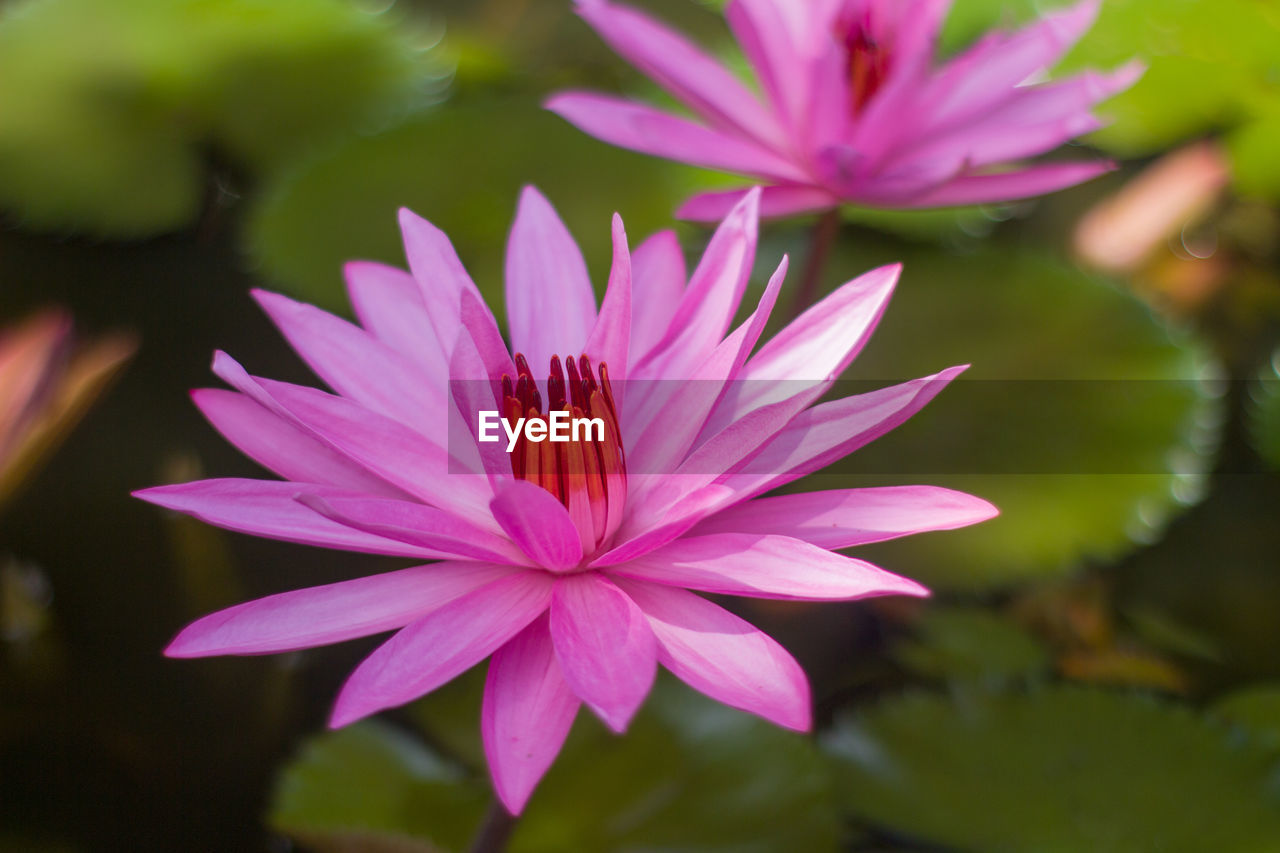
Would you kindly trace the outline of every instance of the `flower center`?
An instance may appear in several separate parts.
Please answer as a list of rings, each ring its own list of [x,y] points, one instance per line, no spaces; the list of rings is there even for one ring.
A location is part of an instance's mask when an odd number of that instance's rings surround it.
[[[837,37],[841,39],[846,51],[845,70],[850,92],[850,109],[855,114],[859,113],[882,86],[888,74],[891,56],[888,44],[875,33],[871,16],[871,8],[845,15],[837,27]]]
[[[565,411],[571,420],[596,419],[603,423],[603,430],[574,431],[570,440],[531,442],[523,430],[510,454],[513,476],[537,484],[557,498],[568,509],[582,541],[585,554],[593,552],[618,529],[626,499],[626,465],[616,407],[605,362],[598,365],[598,383],[587,355],[565,357],[563,369],[559,356],[552,356],[546,386],[548,398],[546,408],[536,381],[524,355],[514,355],[518,377],[502,376],[502,415],[512,424],[520,418],[546,423],[549,412]]]

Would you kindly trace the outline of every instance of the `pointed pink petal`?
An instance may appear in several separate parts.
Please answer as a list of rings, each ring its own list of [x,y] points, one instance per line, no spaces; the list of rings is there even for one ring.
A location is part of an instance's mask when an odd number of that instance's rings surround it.
[[[573,568],[581,562],[583,554],[582,545],[578,531],[564,506],[553,495],[531,482],[511,479],[499,484],[491,504],[493,516],[514,542],[528,557],[547,569],[560,570]]]
[[[516,376],[516,370],[510,353],[493,318],[492,312],[478,292],[464,291],[461,297],[458,315],[457,333],[450,354],[450,378],[454,380],[482,378],[474,373],[456,373],[460,351],[465,351],[475,362],[486,376],[496,385],[503,375]]]
[[[215,354],[214,372],[231,385],[370,472],[428,503],[453,511],[484,526],[492,523],[486,506],[492,494],[483,478],[466,475],[449,475],[444,450],[422,435],[396,421],[382,416],[348,400],[318,390],[251,376],[224,352]]]
[[[732,400],[756,387],[738,382],[743,364],[767,323],[788,269],[789,259],[785,256],[767,285],[755,312],[721,344],[722,349],[737,351],[728,375],[735,380],[724,385],[724,391],[709,409],[703,405],[690,406],[686,398],[679,395],[650,428],[661,432],[661,441],[675,451],[656,466],[640,469],[646,473],[660,474],[672,470],[678,476],[672,480],[681,496],[710,482],[747,456],[789,423],[793,417],[818,399],[826,391],[821,382],[806,386],[790,383],[780,387],[779,400],[762,401],[753,411],[741,417],[717,419],[717,412],[733,410]],[[683,474],[703,475],[702,482],[695,484],[681,478]],[[647,451],[652,442],[645,440],[637,450]],[[644,496],[647,490],[641,487],[636,493]],[[651,482],[663,488],[660,478]],[[643,460],[648,454],[638,453]]]
[[[506,258],[506,302],[512,350],[525,355],[534,370],[545,371],[553,354],[571,354],[585,342],[596,319],[596,304],[586,266],[578,246],[550,203],[534,187],[524,187],[508,243]]]
[[[872,270],[841,286],[795,319],[768,342],[746,364],[740,378],[757,380],[835,379],[866,344],[884,312],[902,270],[901,264],[892,264]]]
[[[797,52],[797,31],[802,27],[792,20],[802,4],[784,4],[769,0],[730,0],[725,9],[725,15],[737,41],[748,58],[776,113],[786,117],[788,126],[794,129],[798,126],[811,94],[810,58]]]
[[[434,324],[455,315],[461,292],[477,289],[457,255],[447,235],[431,223],[406,208],[399,210],[399,222],[405,247],[406,256],[411,272],[421,291],[424,303]]]
[[[1100,7],[1100,0],[1083,0],[1074,6],[1049,13],[1021,31],[1011,34],[991,34],[938,71],[934,79],[917,93],[917,114],[927,120],[918,130],[928,132],[956,126],[997,105],[1015,93],[1015,88],[1036,72],[1052,67],[1092,25]]]
[[[489,665],[482,709],[482,730],[486,757],[497,796],[512,814],[519,814],[536,786],[555,759],[568,734],[581,703],[565,682],[556,659],[546,616],[538,618],[494,654]]]
[[[319,483],[387,497],[405,497],[406,493],[377,477],[307,432],[241,393],[220,389],[196,389],[191,394],[192,400],[215,428],[241,452],[284,479],[307,483]]]
[[[615,213],[612,224],[613,260],[606,293],[599,315],[582,351],[590,356],[596,366],[606,364],[615,396],[621,396],[626,392],[624,383],[629,373],[628,357],[630,346],[632,307],[632,268],[626,233],[621,218]]]
[[[681,536],[707,515],[725,505],[733,496],[732,489],[718,485],[712,485],[689,493],[663,513],[641,518],[630,531],[625,530],[617,538],[617,543],[608,551],[592,560],[590,564],[593,568],[620,564],[644,555],[668,544]],[[650,517],[657,520],[648,521]]]
[[[754,263],[758,231],[759,190],[753,189],[743,197],[714,233],[674,314],[670,330],[646,361],[652,363],[653,375],[662,378],[688,378],[691,372],[689,368],[704,360],[722,340],[739,307]]]
[[[911,417],[939,393],[964,367],[954,367],[931,376],[871,392],[821,404],[802,413],[756,454],[720,482],[736,490],[740,500],[769,490],[820,469],[885,434]]]
[[[248,602],[206,616],[183,629],[165,651],[166,656],[182,658],[230,654],[264,654],[320,646],[399,628],[478,588],[521,570],[506,566],[443,562],[326,585],[296,590]]]
[[[546,102],[546,107],[583,131],[601,140],[630,150],[713,169],[754,175],[773,180],[790,181],[805,180],[806,174],[799,165],[748,139],[626,99],[587,92],[570,91],[557,94]]]
[[[944,158],[972,169],[992,164],[1034,156],[1049,150],[1070,139],[1095,130],[1104,124],[1089,113],[1095,104],[1131,86],[1146,70],[1141,62],[1132,62],[1111,73],[1086,72],[1052,83],[1018,87],[1003,104],[955,128],[926,137],[920,144],[910,145],[894,154],[885,168],[894,168],[894,164],[933,158]]]
[[[638,246],[632,256],[633,299],[629,363],[635,365],[654,347],[667,332],[676,308],[682,297],[687,280],[687,274],[684,256],[674,230],[666,230],[654,234]]]
[[[406,209],[400,209],[400,222],[409,266],[417,282],[437,339],[449,353],[461,333],[472,338],[478,351],[484,356],[491,373],[500,376],[503,371],[515,374],[495,319],[476,286],[462,265],[448,237],[432,224]],[[460,307],[466,294],[472,298],[471,312],[460,315]]]
[[[369,553],[422,558],[449,556],[433,549],[403,542],[351,528],[322,517],[294,500],[295,496],[305,493],[331,498],[362,498],[359,493],[317,484],[241,479],[211,479],[182,484],[155,487],[134,492],[134,496],[163,507],[190,515],[215,526],[257,536],[304,544]]]
[[[756,533],[765,532],[793,537],[826,549],[841,549],[928,531],[956,529],[996,517],[998,510],[986,500],[959,492],[932,486],[898,486],[813,492],[755,499],[724,510],[701,522],[691,535],[706,535],[714,533]]]
[[[514,377],[515,370],[504,344],[500,340],[485,344],[488,353],[482,352],[474,339],[465,331],[461,331],[450,356],[450,375],[449,448],[451,471],[485,474],[490,480],[511,475],[511,460],[500,430],[496,441],[480,441],[480,412],[501,412],[501,379],[504,375]],[[462,320],[465,325],[471,317],[488,310],[471,293],[464,293],[462,300]]]
[[[405,543],[458,558],[517,565],[528,564],[525,555],[504,538],[467,522],[440,509],[411,501],[370,498],[327,497],[304,492],[295,498],[304,506],[326,518],[350,528],[376,536]]]
[[[409,624],[367,657],[347,680],[334,706],[329,725],[335,729],[387,708],[399,706],[441,686],[490,655],[546,611],[551,598],[552,581],[544,572],[518,571],[462,595]]]
[[[443,410],[446,377],[427,375],[407,359],[360,328],[317,308],[271,292],[256,289],[252,294],[296,351],[318,376],[339,394],[375,411],[421,430],[435,431],[444,425],[431,423],[432,416]],[[430,327],[424,327],[422,332],[429,335]]]
[[[714,414],[739,387],[732,382],[765,328],[787,272],[789,261],[785,255],[764,290],[755,311],[709,355],[683,382],[648,383],[657,387],[641,401],[644,415],[637,417],[631,454],[633,472],[641,475],[630,480],[632,499],[638,508],[631,513],[632,522],[653,520],[693,492],[699,491],[783,427],[793,415],[821,395],[821,391],[802,391],[788,401],[789,408],[780,404],[749,423],[735,424],[731,433],[714,422]]]
[[[423,373],[443,383],[448,377],[448,360],[445,346],[447,342],[439,339],[422,298],[418,284],[412,275],[402,270],[373,262],[349,262],[344,268],[348,292],[353,308],[362,325],[380,340],[413,361]]]
[[[899,206],[909,208],[923,208],[990,203],[1020,199],[1046,194],[1090,180],[1115,168],[1114,164],[1104,161],[1053,163],[1018,170],[986,174],[975,174],[957,178],[929,192],[909,199]]]
[[[850,600],[893,594],[928,596],[928,590],[911,580],[895,575],[864,561],[837,554],[788,536],[726,533],[684,538],[633,561],[611,567],[609,573],[645,581],[714,593],[752,597],[803,600]]]
[[[760,212],[761,218],[776,218],[817,211],[827,210],[839,204],[840,200],[827,189],[812,186],[796,185],[764,186],[761,191]],[[719,221],[741,200],[746,189],[699,193],[688,200],[675,212],[678,218],[694,221],[708,222]]]
[[[637,10],[601,0],[578,0],[577,11],[616,52],[712,124],[749,136],[765,146],[783,147],[787,144],[776,119],[743,84],[721,64],[677,33]]]
[[[619,578],[618,585],[643,611],[658,641],[658,661],[693,688],[726,705],[753,713],[783,727],[806,733],[811,727],[810,689],[805,674],[793,657],[769,636],[715,604],[685,590]]]
[[[577,695],[615,732],[623,732],[650,689],[656,673],[656,642],[642,611],[615,585],[594,571],[557,578],[550,608],[550,629],[560,667],[566,681]]]

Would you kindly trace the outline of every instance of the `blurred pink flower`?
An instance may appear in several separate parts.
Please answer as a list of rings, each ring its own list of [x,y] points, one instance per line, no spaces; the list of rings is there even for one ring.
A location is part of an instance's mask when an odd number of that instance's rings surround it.
[[[827,209],[844,202],[870,207],[921,208],[1006,201],[1047,193],[1085,181],[1111,168],[1108,162],[1090,161],[1018,166],[1011,163],[1039,155],[1103,124],[1089,112],[1099,102],[1130,86],[1143,72],[1136,62],[1109,73],[1086,72],[1050,82],[1040,80],[1092,24],[1101,0],[1085,0],[1072,8],[1050,13],[1019,33],[991,32],[959,56],[935,67],[935,43],[950,0],[729,0],[727,19],[760,84],[761,99],[718,62],[680,35],[634,9],[602,0],[578,0],[577,11],[615,50],[694,112],[692,121],[630,100],[587,92],[565,92],[552,97],[546,106],[584,131],[612,144],[698,166],[749,175],[765,184],[761,214],[775,216]],[[741,190],[695,195],[678,213],[697,220],[717,220],[742,195]]]
[[[336,394],[251,376],[226,354],[216,355],[213,371],[236,389],[194,391],[195,402],[223,436],[283,480],[210,480],[143,490],[139,497],[226,528],[301,543],[440,562],[264,598],[209,615],[184,629],[166,651],[174,657],[278,652],[398,630],[354,671],[337,699],[330,725],[339,726],[423,696],[491,655],[482,713],[483,736],[496,792],[517,813],[558,752],[582,702],[620,733],[647,695],[659,663],[706,695],[794,730],[810,726],[809,691],[801,667],[770,637],[692,591],[781,599],[848,600],[889,594],[926,595],[922,586],[834,550],[984,520],[996,511],[981,499],[930,486],[841,490],[753,499],[828,464],[892,429],[929,401],[961,368],[865,394],[814,405],[867,341],[898,277],[898,267],[879,268],[841,287],[754,352],[786,273],[784,258],[751,317],[730,332],[752,268],[757,237],[758,191],[750,192],[719,227],[691,278],[672,232],[656,234],[630,255],[621,219],[613,218],[613,266],[599,311],[580,250],[546,199],[530,188],[522,197],[507,250],[506,299],[513,359],[490,311],[442,231],[405,210],[400,219],[411,273],[362,261],[346,267],[349,294],[363,328],[282,296],[259,291],[257,299],[305,361]],[[480,444],[471,426],[476,411],[541,419],[552,409],[598,416],[607,425],[602,441],[561,443]],[[491,475],[460,472],[467,458],[482,458]]]
[[[128,336],[110,336],[76,350],[70,316],[61,310],[50,309],[10,328],[0,329],[0,504],[9,498],[44,456],[82,416],[136,348]]]

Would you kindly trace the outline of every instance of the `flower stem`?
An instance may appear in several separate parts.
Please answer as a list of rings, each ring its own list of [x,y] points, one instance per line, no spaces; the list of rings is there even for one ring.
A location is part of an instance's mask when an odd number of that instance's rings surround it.
[[[502,853],[506,848],[508,840],[516,825],[517,818],[509,813],[503,805],[495,798],[491,803],[470,848],[470,853]]]
[[[815,301],[819,294],[820,281],[840,228],[840,213],[838,207],[833,207],[822,214],[812,227],[805,268],[801,280],[792,300],[789,319],[795,319]]]

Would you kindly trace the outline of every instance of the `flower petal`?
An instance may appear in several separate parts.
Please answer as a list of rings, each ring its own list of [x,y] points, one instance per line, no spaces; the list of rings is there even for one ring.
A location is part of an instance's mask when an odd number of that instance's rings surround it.
[[[325,518],[295,501],[297,495],[307,493],[327,498],[362,498],[360,493],[317,484],[246,479],[209,479],[180,484],[155,487],[134,492],[134,496],[163,507],[190,515],[215,526],[258,536],[303,544],[369,553],[420,558],[453,556],[439,551],[354,529]]]
[[[804,672],[791,655],[769,636],[724,609],[686,590],[619,578],[618,585],[642,609],[658,641],[658,661],[689,686],[726,705],[753,713],[786,728],[806,733],[811,727],[810,689]]]
[[[550,203],[534,187],[525,187],[508,243],[506,258],[506,302],[512,350],[524,354],[535,371],[545,370],[554,354],[574,352],[585,342],[596,320],[596,303],[585,263],[576,243]]]
[[[1028,198],[1053,192],[1090,180],[1115,168],[1109,161],[1088,161],[1045,164],[1018,170],[964,176],[951,181],[929,192],[914,197],[897,206],[907,208],[922,208],[977,204]]]
[[[720,482],[735,490],[741,500],[769,490],[820,469],[885,434],[911,417],[939,393],[956,376],[964,370],[963,366],[948,369],[937,374],[887,388],[818,405],[803,412],[758,452]]]
[[[764,145],[783,147],[787,144],[778,122],[753,94],[719,62],[705,53],[682,36],[635,9],[601,0],[578,0],[577,11],[617,53],[678,98],[712,124],[731,129],[753,138]]]
[[[641,611],[616,585],[593,571],[557,578],[550,608],[550,629],[561,671],[573,691],[615,732],[623,732],[650,689],[656,673],[656,645],[653,633]]]
[[[583,554],[582,543],[578,531],[564,506],[551,493],[528,481],[511,479],[500,484],[491,503],[493,516],[518,547],[539,565],[555,570],[563,570],[575,567],[581,562]]]
[[[554,760],[568,735],[581,703],[564,680],[557,662],[546,616],[538,618],[494,654],[489,665],[483,703],[481,724],[487,761],[497,796],[512,814],[519,814],[534,789]]]
[[[484,526],[493,523],[486,509],[491,493],[485,478],[462,474],[449,477],[445,451],[421,434],[394,420],[382,416],[348,400],[314,389],[251,376],[224,352],[215,354],[214,372],[234,387],[336,451],[383,479],[426,502],[452,511]]]
[[[789,126],[794,129],[799,126],[805,108],[811,96],[810,58],[797,50],[797,31],[805,27],[794,20],[806,4],[779,3],[774,0],[730,0],[725,9],[725,15],[737,41],[742,48],[777,113],[786,117]]]
[[[754,499],[724,510],[701,522],[691,535],[706,535],[716,533],[768,533],[789,536],[826,549],[841,549],[928,531],[955,529],[990,519],[999,511],[987,501],[964,493],[933,486],[896,486],[812,492]]]
[[[687,280],[687,274],[684,256],[674,230],[666,230],[654,234],[639,245],[632,255],[632,315],[629,364],[635,365],[658,343],[668,330],[677,305],[681,300]]]
[[[335,729],[384,709],[399,706],[441,686],[497,650],[544,612],[550,602],[552,582],[544,573],[525,570],[504,576],[461,596],[407,625],[365,659],[347,680],[334,706],[329,725]]]
[[[601,140],[626,149],[713,169],[748,174],[779,181],[803,181],[807,175],[798,165],[770,150],[731,132],[706,126],[631,100],[588,92],[569,91],[556,94],[545,103],[545,107],[585,132]]]
[[[928,590],[913,581],[885,571],[869,563],[832,552],[786,536],[726,533],[684,538],[630,562],[608,568],[609,573],[655,583],[715,593],[750,597],[803,600],[851,600],[893,594],[928,596]]]
[[[959,126],[981,112],[992,108],[1015,93],[1016,87],[1036,72],[1053,66],[1061,57],[1092,25],[1100,7],[1100,0],[1082,0],[1074,6],[1050,12],[1019,32],[1009,34],[993,33],[940,69],[931,82],[918,91],[915,114],[927,120],[915,132],[926,133]]]
[[[221,389],[196,389],[191,394],[192,400],[215,428],[242,453],[284,479],[307,483],[318,483],[386,497],[407,497],[406,493],[386,482],[297,426],[242,393]]]
[[[866,344],[884,312],[902,271],[902,264],[892,264],[872,270],[841,286],[790,323],[764,345],[746,364],[738,378],[746,380],[779,380],[834,379],[848,366]]]
[[[444,423],[432,423],[432,416],[444,410],[445,376],[429,376],[407,359],[362,329],[315,307],[269,291],[254,290],[253,295],[296,351],[318,376],[339,394],[386,416],[429,433],[438,433]]]
[[[626,233],[620,216],[615,213],[612,224],[613,260],[606,293],[599,315],[582,351],[590,356],[597,366],[606,365],[616,396],[625,394],[625,381],[628,377],[632,308],[632,268]]]
[[[369,498],[326,497],[302,492],[295,499],[314,512],[345,526],[377,536],[413,545],[457,558],[518,565],[527,564],[526,556],[505,538],[471,524],[445,511],[412,501]]]
[[[229,654],[248,655],[288,651],[329,644],[399,628],[478,588],[521,570],[506,566],[443,562],[326,585],[290,591],[241,604],[206,616],[183,629],[164,651],[167,656],[182,658]]]
[[[349,262],[344,268],[348,293],[354,310],[364,328],[386,344],[412,360],[423,373],[444,383],[448,376],[448,359],[445,347],[448,342],[439,338],[423,301],[418,284],[412,275],[402,270],[373,262]]]
[[[761,218],[775,218],[810,212],[827,210],[840,204],[840,200],[827,189],[814,186],[784,185],[766,186],[761,189],[760,214]],[[699,193],[687,200],[675,213],[678,218],[694,221],[709,222],[719,221],[740,201],[747,189]]]
[[[720,343],[738,310],[754,263],[758,232],[759,190],[753,189],[745,195],[715,231],[674,314],[670,330],[646,360],[646,369],[656,378],[687,379],[691,374],[690,368],[705,360]]]
[[[971,170],[986,166],[1030,157],[1052,149],[1066,141],[1102,127],[1103,122],[1089,113],[1096,103],[1130,87],[1146,70],[1141,62],[1131,62],[1109,74],[1086,72],[1050,83],[1017,87],[1005,103],[949,131],[935,134],[902,148],[886,162],[885,170],[895,170],[910,162],[940,158]]]
[[[400,222],[408,262],[419,288],[438,341],[451,352],[459,337],[464,335],[472,340],[493,374],[500,377],[503,370],[514,375],[514,370],[495,319],[475,284],[461,263],[448,237],[432,224],[406,209],[400,209]],[[465,305],[460,309],[465,295],[471,296],[472,307],[469,314]]]

